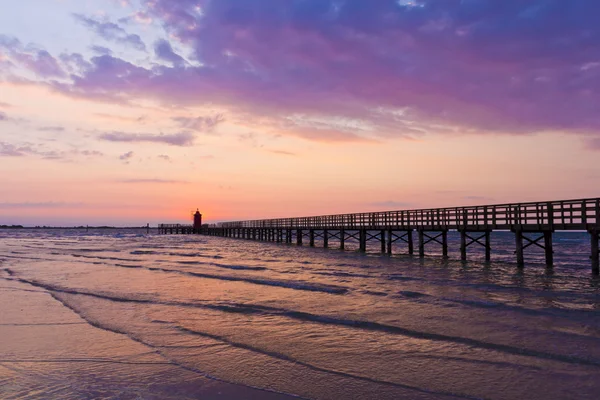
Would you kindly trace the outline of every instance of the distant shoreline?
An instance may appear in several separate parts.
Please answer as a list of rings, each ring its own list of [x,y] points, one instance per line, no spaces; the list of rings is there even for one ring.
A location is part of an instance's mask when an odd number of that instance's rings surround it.
[[[148,227],[146,226],[122,227],[108,226],[78,226],[70,227],[48,226],[33,226],[11,225],[0,225],[0,229],[21,229],[25,230],[38,229],[68,229],[72,230],[91,229],[148,229]],[[156,227],[150,226],[150,229],[156,229]]]

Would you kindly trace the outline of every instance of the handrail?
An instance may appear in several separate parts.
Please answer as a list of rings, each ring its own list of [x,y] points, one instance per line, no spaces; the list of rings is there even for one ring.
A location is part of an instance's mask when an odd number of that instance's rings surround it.
[[[485,229],[511,229],[521,226],[538,229],[563,230],[582,230],[600,226],[600,198],[534,202],[424,209],[389,211],[288,218],[225,222],[212,226],[222,228],[254,228],[321,229],[334,228],[357,229],[379,229],[399,227],[412,229],[425,228],[464,229],[468,228]]]

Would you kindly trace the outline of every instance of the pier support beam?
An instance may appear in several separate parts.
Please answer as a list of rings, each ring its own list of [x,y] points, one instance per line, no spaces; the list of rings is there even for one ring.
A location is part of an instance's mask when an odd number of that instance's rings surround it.
[[[392,254],[393,236],[393,230],[390,229],[387,233],[388,234],[387,245],[387,254],[391,255]]]
[[[485,258],[487,262],[490,262],[491,260],[491,242],[490,244],[491,233],[490,231],[486,231],[485,234]]]
[[[442,246],[442,254],[444,258],[448,258],[448,248],[447,235],[448,229],[441,229],[441,232],[437,235],[428,231],[430,233],[425,233],[424,229],[418,229],[419,239],[419,256],[424,258],[425,254],[425,245],[430,242],[436,242]]]
[[[595,276],[600,274],[600,256],[599,235],[599,231],[597,230],[590,231],[591,241],[591,254],[592,272]]]
[[[523,239],[523,235],[522,231],[519,229],[515,231],[516,252],[517,260],[517,267],[520,268],[524,268],[524,252]]]
[[[536,246],[544,250],[547,269],[553,267],[553,254],[552,231],[548,230],[536,233],[542,235],[534,239],[524,235],[522,229],[517,228],[515,231],[516,247],[517,265],[520,269],[524,267],[524,250],[531,246]],[[538,243],[544,238],[544,245]],[[527,240],[527,244],[523,243]]]
[[[343,250],[345,249],[345,231],[346,230],[342,229],[340,231],[340,249]]]
[[[367,242],[367,232],[365,229],[361,229],[359,232],[359,251],[364,252],[366,252]]]
[[[310,229],[309,232],[309,243],[310,247],[314,247],[315,245],[315,231],[314,229]]]
[[[298,246],[302,246],[303,244],[303,233],[302,229],[298,229],[296,232],[296,242]]]
[[[460,232],[461,242],[460,246],[461,256],[461,260],[466,262],[467,258],[467,236],[466,231],[462,230]]]
[[[444,258],[448,258],[448,245],[447,234],[447,230],[443,230],[445,231],[442,231],[442,250],[443,256]]]
[[[386,242],[385,233],[387,233],[383,230],[381,230],[380,233],[381,251],[382,253],[386,253]]]
[[[328,230],[325,229],[323,232],[324,249],[329,247],[329,234]]]
[[[544,241],[545,245],[544,248],[545,252],[546,266],[550,268],[552,268],[554,263],[553,253],[554,253],[553,249],[552,232],[550,231],[545,231],[544,234]]]
[[[486,230],[482,235],[480,231],[475,233],[480,236],[474,236],[474,232],[469,234],[466,230],[462,229],[460,230],[461,242],[460,248],[461,252],[461,260],[466,262],[467,258],[467,248],[474,244],[479,244],[485,248],[485,259],[489,262],[491,258],[491,249],[490,242],[491,230]],[[481,241],[484,240],[484,242]]]

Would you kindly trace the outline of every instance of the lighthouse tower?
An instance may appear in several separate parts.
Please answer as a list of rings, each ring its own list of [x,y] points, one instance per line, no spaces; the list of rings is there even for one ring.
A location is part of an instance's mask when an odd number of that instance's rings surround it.
[[[194,213],[193,225],[193,229],[194,231],[198,231],[201,229],[202,223],[202,215],[199,211],[198,208],[195,214]]]

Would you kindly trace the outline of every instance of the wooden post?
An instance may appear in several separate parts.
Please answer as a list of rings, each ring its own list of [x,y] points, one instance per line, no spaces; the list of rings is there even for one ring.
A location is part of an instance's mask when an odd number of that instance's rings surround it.
[[[303,244],[303,233],[302,229],[297,229],[296,240],[298,246],[302,246]]]
[[[491,259],[491,248],[490,239],[491,233],[490,231],[486,231],[485,234],[485,257],[487,262],[489,262]]]
[[[390,256],[392,254],[393,236],[393,230],[389,229],[391,230],[388,230],[387,250],[387,252]]]
[[[448,247],[447,234],[447,230],[443,230],[442,233],[442,240],[443,256],[444,258],[448,258]]]
[[[362,252],[366,252],[367,240],[367,231],[364,229],[360,229],[359,234],[359,250]]]
[[[600,274],[600,259],[599,238],[599,234],[597,230],[590,231],[591,241],[591,250],[592,272],[595,276]]]
[[[460,249],[461,251],[461,260],[466,262],[467,258],[467,234],[465,230],[464,229],[460,231],[461,241]]]
[[[424,257],[425,255],[425,248],[424,237],[424,233],[422,229],[418,229],[419,249],[419,255],[420,257]]]
[[[553,251],[552,232],[550,231],[544,231],[545,253],[546,262],[546,266],[550,268],[553,267]]]
[[[409,255],[413,255],[414,253],[413,231],[412,229],[411,229],[410,228],[407,232],[407,237],[408,245]]]
[[[521,229],[516,229],[515,232],[516,248],[517,264],[518,268],[523,268],[524,266],[524,261],[523,240],[523,234]]]
[[[324,248],[328,248],[328,244],[329,236],[328,230],[324,229],[326,230],[323,230],[323,234]]]
[[[343,250],[345,249],[345,231],[346,230],[342,229],[340,231],[340,249]]]
[[[386,234],[385,230],[381,230],[380,233],[381,249],[381,253],[386,253],[386,241],[385,234]]]
[[[315,243],[315,233],[314,229],[310,229],[309,231],[309,235],[310,247],[314,247]]]

